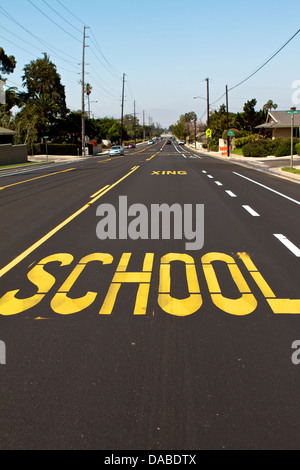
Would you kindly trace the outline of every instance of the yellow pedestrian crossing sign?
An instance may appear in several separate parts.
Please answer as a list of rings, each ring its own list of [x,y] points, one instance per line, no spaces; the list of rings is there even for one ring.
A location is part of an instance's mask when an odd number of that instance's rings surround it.
[[[212,130],[211,129],[207,129],[206,133],[206,137],[209,138],[213,137],[212,136]]]

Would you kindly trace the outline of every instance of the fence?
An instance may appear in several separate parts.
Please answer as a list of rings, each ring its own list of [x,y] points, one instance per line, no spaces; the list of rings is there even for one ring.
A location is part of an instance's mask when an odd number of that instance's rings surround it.
[[[3,144],[5,145],[0,145],[0,166],[16,164],[22,163],[26,163],[28,161],[27,158],[28,155],[27,150],[27,146],[25,145],[17,145],[15,146],[11,144]]]

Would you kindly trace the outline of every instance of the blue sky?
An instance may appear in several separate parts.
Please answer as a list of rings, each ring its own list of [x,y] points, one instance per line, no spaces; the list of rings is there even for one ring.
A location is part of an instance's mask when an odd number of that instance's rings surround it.
[[[210,78],[210,90],[211,104],[225,92],[225,86],[233,87],[255,70],[287,41],[300,28],[300,9],[299,0],[282,1],[272,0],[244,2],[234,0],[209,2],[201,0],[154,0],[147,2],[136,0],[85,0],[12,0],[8,2],[0,1],[0,46],[9,54],[15,55],[18,64],[14,74],[9,76],[9,85],[20,84],[24,65],[47,52],[56,65],[66,88],[67,104],[70,109],[80,109],[81,103],[80,76],[82,56],[83,25],[89,26],[86,53],[86,80],[93,86],[91,109],[95,117],[111,116],[120,117],[121,109],[122,73],[127,75],[125,113],[133,113],[135,100],[138,117],[142,120],[144,110],[147,123],[150,118],[164,127],[176,122],[181,114],[192,111],[205,120],[206,102],[200,99],[194,100],[194,96],[206,96],[206,77]],[[292,104],[292,83],[300,78],[299,52],[300,48],[300,33],[285,49],[254,77],[230,93],[229,105],[232,112],[241,111],[245,102],[253,98],[257,98],[259,110],[270,98],[279,105],[278,109],[289,109]],[[2,8],[35,37],[3,15]],[[217,109],[224,101],[224,97],[212,107]],[[35,8],[34,3],[48,18]],[[54,24],[50,19],[56,22],[64,31]],[[74,14],[69,14],[63,5]]]

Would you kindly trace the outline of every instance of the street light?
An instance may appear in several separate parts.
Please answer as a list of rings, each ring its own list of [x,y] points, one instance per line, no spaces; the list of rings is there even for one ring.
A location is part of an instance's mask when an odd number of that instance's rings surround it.
[[[98,103],[98,101],[89,101],[88,106],[89,104],[89,110],[88,112],[89,116],[89,120],[90,118],[91,112],[90,105],[93,103]]]

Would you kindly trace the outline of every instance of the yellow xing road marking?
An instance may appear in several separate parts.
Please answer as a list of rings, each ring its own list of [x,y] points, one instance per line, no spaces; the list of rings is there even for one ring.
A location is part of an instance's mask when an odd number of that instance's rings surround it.
[[[152,176],[163,176],[168,175],[166,176],[173,175],[179,175],[179,176],[183,175],[187,175],[188,173],[185,171],[153,171],[151,175]]]
[[[76,170],[75,168],[70,168],[72,169],[63,170],[58,172],[52,173],[45,175],[33,178],[19,182],[8,185],[0,188],[0,190],[2,190],[11,187],[26,183],[36,180],[59,174],[62,173],[64,173]]]
[[[70,271],[66,279],[49,301],[52,311],[57,314],[66,316],[82,312],[93,305],[97,300],[98,292],[89,291],[83,296],[75,298],[75,289],[77,281],[83,276],[88,264],[98,262],[104,267],[104,280],[108,277],[107,269],[113,270],[113,277],[101,307],[95,306],[100,315],[109,316],[116,312],[121,289],[125,286],[134,285],[135,301],[133,316],[146,316],[149,309],[149,316],[153,310],[153,305],[148,307],[155,253],[147,253],[140,261],[143,270],[131,272],[128,267],[132,257],[132,253],[123,253],[115,270],[111,266],[114,262],[114,257],[107,253],[95,253],[85,256],[74,266],[74,257],[68,253],[58,253],[45,258],[28,268],[27,278],[37,289],[37,293],[27,298],[21,298],[22,294],[20,289],[9,291],[0,298],[0,315],[5,316],[17,315],[36,307],[47,295],[56,283],[56,278],[51,274],[51,263],[60,263],[61,267],[70,266]],[[236,261],[233,257],[223,253],[212,252],[204,255],[198,260],[187,254],[173,253],[167,254],[160,259],[159,276],[159,283],[156,301],[157,305],[163,313],[178,317],[185,317],[193,315],[201,310],[204,303],[197,270],[201,267],[196,265],[196,260],[202,267],[211,302],[216,307],[227,314],[240,317],[247,316],[255,312],[258,305],[257,299],[251,291],[246,279]],[[267,282],[260,273],[247,253],[238,253],[237,257],[239,261],[248,272],[248,277],[252,277],[263,295],[274,314],[300,314],[300,299],[285,299],[277,298]],[[234,282],[240,297],[230,298],[225,295],[220,284],[225,278],[219,279],[214,263],[221,263],[226,264],[230,283]],[[187,298],[176,298],[172,292],[172,277],[180,262],[185,268],[185,275],[181,282],[187,286],[188,294]]]

